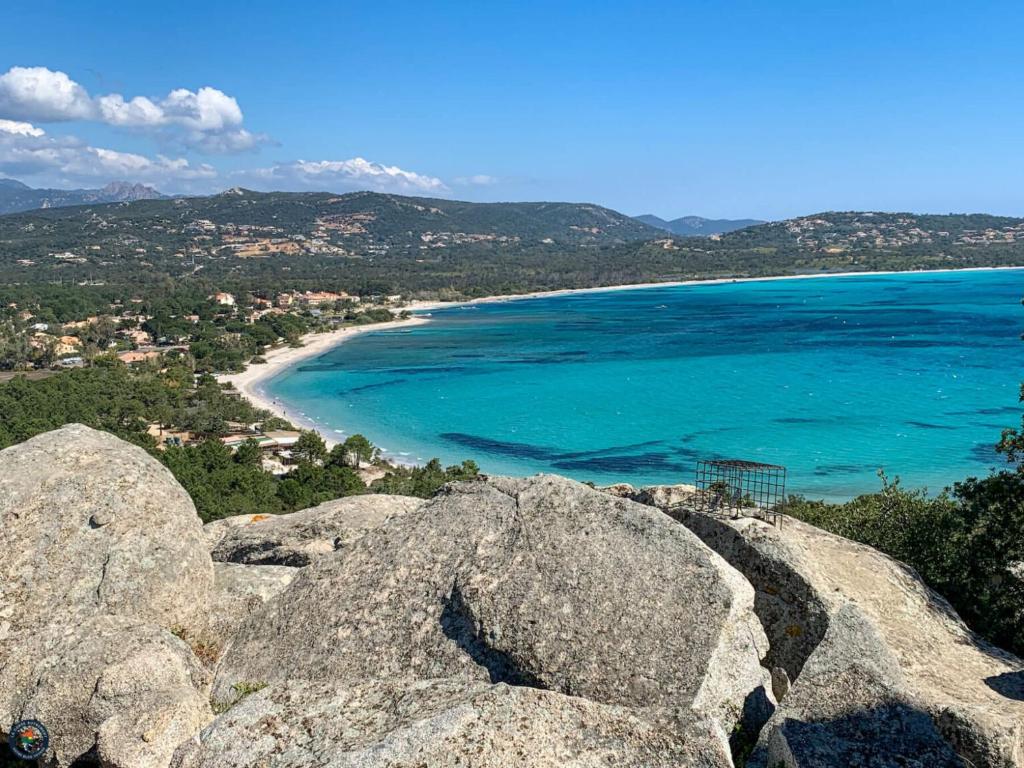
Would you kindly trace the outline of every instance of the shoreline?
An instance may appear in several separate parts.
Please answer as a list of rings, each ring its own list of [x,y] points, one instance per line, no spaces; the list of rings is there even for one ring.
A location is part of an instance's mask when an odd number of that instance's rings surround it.
[[[261,364],[247,364],[246,369],[239,373],[217,375],[217,381],[230,384],[256,407],[288,420],[301,429],[311,429],[319,432],[329,449],[338,443],[335,431],[298,411],[289,414],[286,404],[269,396],[261,385],[296,363],[322,354],[363,333],[419,326],[430,322],[431,317],[415,314],[409,318],[308,334],[301,338],[302,347],[278,347],[267,351],[264,356],[266,362]],[[1002,266],[896,271],[868,271],[833,273],[815,273],[758,277],[697,279],[682,281],[657,282],[565,289],[483,297],[459,301],[412,301],[400,310],[416,313],[474,305],[594,293],[706,285],[810,279],[969,272],[1007,270],[1024,270],[1024,266]],[[389,451],[384,458],[393,463],[404,463],[393,457]]]
[[[268,411],[291,422],[301,429],[312,429],[320,433],[329,449],[339,442],[331,436],[337,433],[325,434],[327,427],[319,424],[313,419],[296,412],[289,413],[286,404],[268,395],[262,385],[289,367],[303,360],[320,355],[363,333],[415,326],[430,322],[428,317],[411,317],[405,319],[341,328],[331,331],[307,334],[301,338],[302,346],[298,347],[283,346],[268,350],[264,355],[266,363],[248,364],[243,372],[215,376],[219,383],[231,383],[237,391],[257,408]]]
[[[969,267],[944,269],[906,270],[881,270],[826,273],[806,273],[787,275],[753,277],[713,278],[627,284],[581,288],[556,289],[548,291],[538,291],[519,294],[505,294],[458,301],[435,301],[413,302],[402,309],[412,312],[452,308],[460,306],[594,293],[662,288],[792,280],[900,275],[909,274],[932,274],[1018,270],[1024,270],[1024,265],[1019,266]]]

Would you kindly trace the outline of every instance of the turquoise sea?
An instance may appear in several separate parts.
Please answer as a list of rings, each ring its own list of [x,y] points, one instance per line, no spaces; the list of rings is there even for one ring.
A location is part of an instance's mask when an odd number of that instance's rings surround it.
[[[967,475],[983,473],[1002,461],[992,448],[1003,428],[1020,424],[1019,384],[1024,376],[1023,310],[1024,270],[817,278],[597,292],[473,305],[432,312],[432,323],[411,328],[363,334],[315,359],[307,359],[263,384],[266,391],[286,403],[290,415],[304,413],[327,436],[363,433],[397,459],[414,463],[438,455],[446,464],[472,457],[487,472],[521,475],[551,471],[602,484],[620,481],[636,484],[691,482],[698,457],[728,457],[780,463],[788,468],[788,491],[835,499],[878,489],[877,469],[934,492]]]

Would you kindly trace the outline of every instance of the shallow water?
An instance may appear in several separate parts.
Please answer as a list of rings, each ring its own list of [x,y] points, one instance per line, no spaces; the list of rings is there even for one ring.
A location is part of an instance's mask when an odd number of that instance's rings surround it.
[[[294,412],[305,412],[326,433],[363,433],[398,459],[413,461],[438,456],[447,463],[473,457],[486,472],[523,475],[546,470],[597,483],[691,483],[697,458],[721,456],[779,463],[788,467],[788,490],[816,497],[842,498],[878,488],[877,469],[935,491],[967,475],[984,473],[1002,461],[992,448],[1003,428],[1020,424],[1019,384],[1024,375],[1023,270],[787,280],[618,291],[475,305],[435,312],[430,325],[363,335],[280,374],[265,386]]]

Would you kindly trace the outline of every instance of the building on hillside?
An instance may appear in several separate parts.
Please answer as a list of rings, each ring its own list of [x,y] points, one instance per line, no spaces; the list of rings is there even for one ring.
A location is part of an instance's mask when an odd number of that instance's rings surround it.
[[[62,327],[66,330],[72,330],[85,328],[90,326],[99,322],[100,318],[97,316],[90,316],[84,320],[65,323]]]
[[[232,294],[224,292],[216,292],[211,298],[218,304],[224,306],[236,306],[236,299]]]
[[[145,351],[139,350],[134,350],[118,353],[117,358],[122,362],[128,365],[132,365],[141,363],[161,357],[161,352],[154,350]]]
[[[298,441],[300,433],[296,431],[282,430],[274,430],[263,433],[237,434],[228,435],[220,438],[221,442],[232,450],[236,450],[243,444],[249,440],[254,440],[259,448],[264,451],[277,452],[291,448]]]
[[[63,356],[72,355],[80,351],[81,347],[81,342],[77,337],[71,336],[60,336],[57,340],[53,348],[54,355]]]
[[[278,294],[275,298],[275,303],[278,308],[286,308],[291,307],[294,303],[294,295],[286,292]]]
[[[133,329],[118,332],[118,336],[131,342],[138,346],[148,345],[152,343],[153,339],[151,334],[141,329]]]
[[[338,301],[349,301],[358,302],[357,298],[352,296],[345,292],[319,291],[307,291],[298,296],[299,302],[305,306],[316,307],[334,303]]]

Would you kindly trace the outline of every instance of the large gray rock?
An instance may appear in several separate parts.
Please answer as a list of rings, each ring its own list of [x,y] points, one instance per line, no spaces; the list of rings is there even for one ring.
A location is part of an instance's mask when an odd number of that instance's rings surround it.
[[[227,701],[235,684],[247,681],[279,682],[294,679],[353,682],[375,677],[425,679],[460,675],[473,679],[526,684],[607,703],[635,706],[691,706],[715,716],[728,730],[752,705],[764,703],[759,659],[766,651],[765,637],[752,609],[753,589],[739,574],[688,531],[660,513],[556,476],[515,481],[502,479],[453,485],[425,506],[371,532],[340,554],[303,568],[289,587],[243,625],[220,663],[214,696]]]
[[[927,587],[913,570],[875,550],[786,517],[780,529],[753,518],[726,520],[694,512],[676,511],[675,515],[748,577],[757,591],[755,606],[772,644],[766,664],[784,668],[794,683],[762,737],[762,744],[774,745],[776,758],[788,766],[857,764],[835,756],[830,764],[825,751],[831,742],[839,753],[856,735],[877,747],[868,765],[909,765],[915,751],[935,759],[934,765],[949,765],[926,745],[928,728],[970,766],[996,768],[1024,767],[1024,696],[1014,694],[1008,681],[1024,678],[1024,661],[990,645],[967,628],[946,601]],[[846,660],[868,658],[888,660],[871,668],[889,670],[882,675]],[[900,732],[906,736],[904,747],[899,747]]]
[[[5,732],[11,723],[30,717],[42,721],[48,728],[52,744],[42,765],[52,768],[70,766],[77,760],[98,758],[103,768],[165,768],[176,746],[203,727],[213,717],[205,690],[209,679],[186,644],[163,629],[131,618],[109,616],[92,616],[76,622],[56,623],[0,641],[0,720]]]
[[[249,616],[261,609],[263,605],[287,587],[298,572],[297,568],[282,566],[258,566],[219,562],[214,564],[215,583],[208,629],[205,636],[213,648],[222,650]]]
[[[213,576],[211,562],[192,501],[166,468],[142,450],[111,435],[80,425],[70,425],[0,451],[0,637],[57,620],[77,621],[96,614],[111,613],[152,621],[162,626],[199,630],[205,622]]]
[[[319,557],[350,545],[370,531],[384,524],[394,517],[406,514],[425,503],[420,498],[372,494],[353,496],[326,502],[316,507],[282,515],[243,515],[210,522],[204,528],[214,560],[257,565],[305,566]]]
[[[547,691],[450,679],[412,682],[369,682],[352,685],[326,682],[293,681],[280,683],[247,697],[215,721],[195,739],[181,746],[172,765],[176,768],[436,768],[732,768],[727,746],[707,721],[659,722],[623,707],[604,705]]]
[[[967,764],[958,756],[923,705],[907,687],[899,664],[875,629],[855,605],[849,602],[835,612],[821,641],[803,665],[800,676],[762,732],[762,740],[747,763],[750,768],[830,768],[834,766],[871,766],[899,768],[967,768]]]

